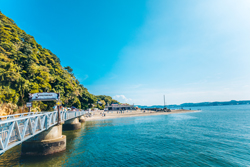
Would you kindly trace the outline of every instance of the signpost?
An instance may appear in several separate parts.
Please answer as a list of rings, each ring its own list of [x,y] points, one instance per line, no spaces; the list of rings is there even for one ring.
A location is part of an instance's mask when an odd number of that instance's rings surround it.
[[[60,106],[62,103],[60,100],[60,93],[48,92],[41,92],[43,93],[39,93],[29,94],[29,98],[30,98],[29,100],[30,102],[35,101],[54,101],[56,100],[57,101],[56,105],[57,103],[58,115],[58,124],[60,124]],[[29,105],[31,105],[27,103],[27,107]],[[30,106],[29,111],[31,108]]]
[[[49,93],[45,92],[43,93],[38,93],[30,94],[30,101],[50,101],[59,100],[60,96],[59,93],[47,92]]]
[[[26,105],[26,107],[32,107],[32,103],[31,102],[27,102]]]
[[[63,103],[61,101],[57,101],[56,105],[57,104],[59,106]]]
[[[27,102],[26,105],[26,107],[30,108],[29,109],[29,113],[31,111],[32,103],[31,102]]]

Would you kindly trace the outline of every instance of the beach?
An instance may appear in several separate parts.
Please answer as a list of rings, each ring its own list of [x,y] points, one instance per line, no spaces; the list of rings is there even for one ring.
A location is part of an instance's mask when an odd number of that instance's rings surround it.
[[[86,121],[101,120],[108,119],[112,119],[126,117],[134,117],[145,116],[160,115],[177,114],[182,113],[199,112],[198,110],[189,110],[179,109],[177,110],[171,110],[171,112],[159,112],[148,110],[125,110],[124,113],[117,113],[117,111],[114,111],[104,112],[105,114],[105,116],[103,116],[103,112],[102,110],[96,111],[93,112],[93,116],[92,117],[88,117],[84,120]],[[119,110],[118,112],[120,112]]]

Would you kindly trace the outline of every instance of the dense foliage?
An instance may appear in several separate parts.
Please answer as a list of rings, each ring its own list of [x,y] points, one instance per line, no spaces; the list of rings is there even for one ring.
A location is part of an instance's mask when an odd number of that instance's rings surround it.
[[[34,37],[27,34],[16,25],[14,21],[4,15],[0,11],[0,102],[17,104],[19,106],[23,106],[28,100],[28,93],[47,92],[60,92],[62,102],[64,106],[73,106],[84,109],[85,108],[92,107],[92,104],[96,103],[96,97],[88,92],[88,90],[82,85],[81,85],[72,72],[73,70],[69,67],[63,68],[60,64],[60,59],[49,50],[44,48],[35,41]],[[35,102],[35,106],[44,111],[47,110],[52,110],[52,106],[54,106],[56,102]]]

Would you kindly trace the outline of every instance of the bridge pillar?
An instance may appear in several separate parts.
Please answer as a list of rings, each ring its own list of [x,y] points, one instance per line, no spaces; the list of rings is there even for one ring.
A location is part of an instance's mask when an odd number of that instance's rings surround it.
[[[79,118],[79,122],[85,122],[85,117],[84,116],[80,116]]]
[[[46,155],[56,153],[62,151],[66,149],[66,136],[64,135],[62,135],[62,125],[56,125],[46,130],[41,133],[22,143],[22,150],[21,148],[22,155],[35,155],[33,156],[42,155]]]
[[[81,123],[79,122],[79,118],[72,118],[72,119],[65,121],[65,123],[63,125],[63,130],[76,130],[81,128]]]

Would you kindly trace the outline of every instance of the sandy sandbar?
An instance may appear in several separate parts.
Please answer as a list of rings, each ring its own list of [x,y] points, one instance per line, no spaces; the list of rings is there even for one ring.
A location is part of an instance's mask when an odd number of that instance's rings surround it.
[[[125,113],[117,113],[117,111],[109,112],[105,112],[106,116],[102,116],[103,111],[95,111],[93,116],[85,119],[87,121],[99,120],[110,119],[126,117],[134,117],[143,116],[160,115],[165,115],[172,114],[185,113],[196,112],[200,112],[197,110],[186,110],[180,109],[178,110],[171,110],[171,112],[158,112],[147,110],[146,109],[144,113],[144,110],[128,110],[123,112]]]

